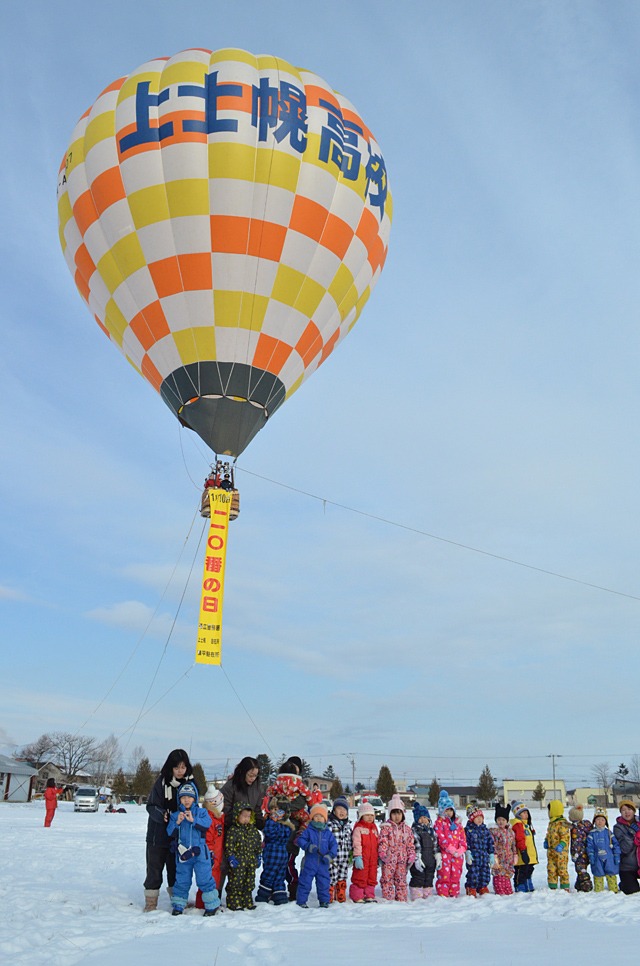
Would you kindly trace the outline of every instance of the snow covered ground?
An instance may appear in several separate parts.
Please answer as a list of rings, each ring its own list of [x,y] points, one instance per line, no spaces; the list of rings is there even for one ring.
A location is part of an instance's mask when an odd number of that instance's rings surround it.
[[[322,911],[312,898],[312,908],[259,906],[254,912],[227,912],[207,920],[193,908],[180,919],[170,917],[168,896],[163,892],[158,913],[142,915],[146,817],[145,809],[127,805],[127,814],[74,814],[72,804],[61,803],[51,828],[43,829],[43,804],[0,804],[0,897],[3,914],[0,935],[0,962],[15,964],[91,964],[95,966],[162,966],[180,961],[219,966],[250,964],[273,966],[336,964],[471,964],[485,966],[573,962],[635,962],[640,948],[640,896],[552,893],[545,886],[545,864],[535,870],[536,893],[526,896],[447,899],[433,898],[419,904],[335,905]],[[547,813],[533,814],[541,853]]]

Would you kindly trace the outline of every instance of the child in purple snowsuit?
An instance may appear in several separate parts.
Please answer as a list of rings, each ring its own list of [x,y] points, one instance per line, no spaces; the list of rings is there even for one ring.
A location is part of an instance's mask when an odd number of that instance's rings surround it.
[[[487,894],[492,868],[495,863],[495,847],[493,837],[484,822],[484,814],[478,805],[468,805],[467,810],[468,821],[465,830],[467,845],[466,861],[467,871],[465,886],[467,895],[476,896]]]
[[[273,901],[274,905],[285,904],[289,902],[285,881],[289,857],[288,844],[291,832],[294,827],[292,822],[288,819],[284,810],[279,808],[275,798],[270,803],[270,811],[263,830],[262,873],[260,879],[259,888],[255,898],[256,903]]]

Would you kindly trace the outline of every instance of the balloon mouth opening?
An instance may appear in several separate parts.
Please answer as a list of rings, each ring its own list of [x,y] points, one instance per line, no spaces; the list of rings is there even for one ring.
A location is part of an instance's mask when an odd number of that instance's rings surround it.
[[[248,404],[257,409],[267,412],[267,407],[259,402],[242,396],[211,393],[195,396],[186,401],[182,407],[178,411],[178,416],[182,415],[190,405],[198,403],[203,400],[209,400],[216,401],[224,399],[235,403]]]

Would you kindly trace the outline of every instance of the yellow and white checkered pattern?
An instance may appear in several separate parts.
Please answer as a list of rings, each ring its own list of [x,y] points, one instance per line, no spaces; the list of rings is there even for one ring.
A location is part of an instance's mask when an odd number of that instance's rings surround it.
[[[77,124],[60,170],[58,193],[60,241],[78,288],[99,324],[128,360],[157,390],[174,371],[202,361],[249,365],[278,377],[289,397],[353,327],[381,272],[387,252],[393,206],[379,147],[352,105],[316,75],[275,58],[232,49],[213,52],[199,49],[148,62],[107,88]],[[336,117],[348,133],[337,155]],[[294,102],[299,91],[306,96],[302,108]],[[194,379],[193,396],[200,394]]]

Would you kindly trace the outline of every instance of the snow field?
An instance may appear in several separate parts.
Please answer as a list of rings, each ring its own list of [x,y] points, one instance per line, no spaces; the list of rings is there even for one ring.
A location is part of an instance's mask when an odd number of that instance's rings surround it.
[[[191,908],[180,918],[171,918],[169,898],[163,889],[157,913],[142,914],[146,819],[146,809],[127,805],[127,814],[74,813],[72,803],[60,803],[51,829],[43,829],[43,803],[17,804],[1,803],[0,808],[0,897],[4,914],[0,943],[0,963],[58,966],[62,964],[161,966],[184,960],[219,966],[238,964],[273,966],[336,964],[471,964],[482,966],[558,963],[582,955],[591,963],[599,959],[635,962],[640,944],[640,896],[551,892],[547,888],[543,843],[547,813],[534,813],[541,863],[533,874],[536,891],[531,895],[452,899],[434,898],[416,903],[343,904],[321,910],[312,896],[311,908],[260,906],[253,912],[224,912],[208,920]]]

